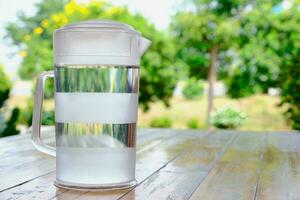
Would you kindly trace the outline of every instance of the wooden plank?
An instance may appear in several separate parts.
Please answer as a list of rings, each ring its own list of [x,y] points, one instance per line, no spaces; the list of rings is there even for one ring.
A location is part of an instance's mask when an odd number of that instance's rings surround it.
[[[140,185],[138,186],[121,198],[123,200],[142,199],[140,200],[149,199],[154,199],[152,200],[161,199],[187,199],[194,190],[195,184],[199,184],[199,180],[202,180],[206,176],[206,172],[188,172],[190,171],[183,172],[179,172],[175,173],[173,172],[159,171],[154,174],[148,179]]]
[[[29,131],[29,134],[23,135],[13,136],[6,138],[1,138],[0,141],[0,159],[13,156],[17,154],[23,154],[34,149],[31,140],[31,135]],[[42,128],[42,134],[41,134],[43,142],[53,145],[54,143],[54,127],[44,127],[46,128]]]
[[[163,170],[166,171],[180,172],[183,171],[206,171],[210,170],[215,163],[214,162],[218,160],[220,155],[222,155],[227,148],[227,146],[231,141],[237,134],[232,132],[226,131],[218,131],[210,134],[202,140],[197,141],[193,141],[194,144],[190,146],[187,152],[177,158],[172,162],[167,165]]]
[[[174,136],[176,132],[175,130],[171,129],[144,129],[140,131],[138,131],[137,144],[137,152],[141,153],[143,151],[147,151],[147,150],[152,148],[157,145]]]
[[[144,152],[138,151],[142,153],[137,155],[137,165],[142,164],[147,164],[147,166],[160,163],[161,164],[165,164],[175,157],[191,144],[194,138],[204,138],[207,134],[207,132],[203,132],[189,131],[178,130],[173,132],[178,134],[173,134],[173,136],[162,143],[161,144],[151,148]]]
[[[193,200],[203,199],[207,200],[214,199],[226,199],[230,200],[235,199],[253,199],[258,179],[258,175],[266,144],[266,134],[260,133],[247,133],[245,132],[240,134],[228,149],[224,155],[211,171],[206,178],[195,191],[192,195],[190,199]]]
[[[3,143],[7,143],[12,142],[12,143],[21,142],[21,144],[24,140],[25,139],[30,139],[31,135],[31,128],[27,128],[29,129],[24,133],[16,135],[4,137],[0,138],[0,150],[2,147]],[[41,129],[41,137],[44,138],[54,137],[54,126],[42,126]]]
[[[2,143],[7,142],[9,142],[18,141],[28,137],[28,135],[26,134],[20,134],[11,136],[3,137],[0,139],[0,143],[2,146]]]
[[[142,134],[145,135],[151,134],[151,137],[143,137],[137,136],[141,140],[138,144],[138,150],[141,150],[139,144],[142,144],[143,148],[148,148],[148,145],[152,146],[152,148],[155,148],[151,142],[148,141],[163,141],[163,140],[167,141],[178,133],[175,133],[170,130],[159,130],[159,134],[155,133],[157,132],[150,131],[146,134]],[[10,193],[14,193],[14,190],[22,191],[22,187],[26,189],[28,183],[25,183],[15,188],[10,189],[0,193],[0,199],[2,199],[2,195],[6,195]],[[141,181],[141,179],[143,179],[149,175],[145,173],[151,173],[146,170],[140,170],[137,174],[137,179]],[[13,172],[16,172],[18,176],[19,178],[20,177],[20,173],[25,174],[29,171],[25,170],[18,170],[14,171],[14,170],[9,174],[13,174]],[[52,186],[48,188],[54,188],[53,184],[53,180],[48,178],[48,183],[46,183],[51,185]],[[15,199],[19,198],[19,193],[21,192],[19,192],[15,194],[17,195],[12,195],[11,199]],[[13,178],[12,181],[7,180],[10,183],[19,184],[23,182],[20,182],[17,183],[15,179]],[[33,193],[29,193],[26,198],[32,198],[32,194],[36,195]],[[66,196],[77,196],[74,194],[69,194],[67,193],[63,195]],[[32,168],[33,171],[37,170],[37,169],[34,164]],[[39,183],[38,179],[43,179],[43,177],[38,177],[36,183]],[[54,197],[58,194],[52,192],[52,197]],[[50,166],[52,164],[48,162],[44,163]],[[46,156],[46,157],[51,159],[52,158],[43,154],[42,154],[40,155]],[[161,143],[157,143],[158,146]],[[41,161],[41,164],[45,162]],[[36,178],[33,175],[32,178]],[[12,177],[17,177],[17,176],[12,175],[14,176]],[[82,193],[79,192],[77,195]],[[7,184],[7,181],[4,182]],[[55,176],[54,174],[53,172],[53,176]],[[52,163],[55,164],[53,161]],[[143,153],[143,151],[140,152]],[[48,187],[43,187],[46,188]]]
[[[59,194],[65,191],[64,189],[57,189],[57,188],[53,186],[53,182],[55,179],[55,173],[51,172],[53,173],[46,174],[46,175],[28,182],[19,187],[14,187],[13,189],[5,191],[1,193],[0,194],[0,199],[5,199],[10,200],[14,199],[23,200],[34,199],[43,200],[50,199],[53,194]]]
[[[256,199],[262,200],[269,200],[284,199],[288,200],[295,199],[300,199],[300,134],[290,133],[281,134],[275,133],[270,133],[268,139],[267,149],[265,154],[265,158],[263,163],[261,175],[256,195]]]
[[[127,192],[123,199],[145,199],[146,197],[160,199],[168,198],[175,199],[187,199],[195,186],[200,185],[193,194],[191,199],[253,199],[256,190],[257,174],[260,172],[258,163],[262,162],[262,168],[256,195],[256,199],[298,199],[300,196],[297,191],[300,186],[300,169],[299,171],[300,162],[299,135],[295,134],[283,134],[281,133],[269,134],[265,155],[264,150],[265,138],[261,138],[261,133],[241,133],[241,135],[255,135],[257,139],[247,136],[242,139],[238,137],[219,162],[212,157],[216,156],[217,152],[222,152],[221,143],[218,147],[218,139],[207,136],[205,143],[203,139],[199,143],[199,149],[191,142],[193,138],[188,130],[186,142],[182,144],[174,142],[172,135],[163,139],[157,135],[159,142],[155,141],[154,136],[144,143],[147,150],[139,149],[141,154],[149,154],[140,157],[142,162],[138,163],[137,178],[141,184],[134,190],[130,192],[128,191],[105,193],[92,193],[69,191],[57,189],[53,186],[53,181],[55,177],[55,172],[39,177],[35,177],[27,182],[0,193],[0,199],[47,199],[51,198],[60,199],[111,199],[111,197],[118,198]],[[1,161],[5,161],[17,164],[16,159],[10,160],[8,156],[2,159],[0,155],[0,166],[9,167]],[[35,155],[31,156],[23,154],[28,156],[26,163],[36,163]],[[17,167],[11,172],[1,173],[1,177],[14,175],[13,174]],[[151,162],[156,156],[151,156],[150,151],[154,152],[158,158]],[[30,168],[26,168],[25,172],[16,175],[21,177]],[[23,153],[18,153],[18,159],[21,159]],[[216,140],[216,145],[218,149],[212,149]],[[205,179],[205,172],[211,172]],[[190,153],[181,150],[188,148]],[[211,170],[214,165],[210,163],[212,162],[217,165]],[[4,181],[0,177],[0,184]],[[171,162],[165,163],[170,158]],[[265,161],[261,160],[264,155]],[[196,153],[202,151],[206,153]],[[173,148],[165,148],[171,146]]]
[[[22,138],[22,141],[17,141],[15,145],[11,140],[9,143],[10,147],[10,151],[6,152],[10,155],[9,157],[6,153],[1,155],[0,160],[0,177],[3,177],[0,183],[0,191],[1,191],[32,179],[38,177],[55,170],[55,158],[39,152],[32,146],[31,141],[29,137]],[[147,129],[149,130],[143,130],[143,133],[138,135],[139,144],[138,149],[143,148],[147,148],[154,145],[150,142],[158,143],[174,135],[170,130],[156,130]],[[43,141],[49,142],[53,142],[54,138],[49,138],[49,132],[45,134],[47,139]],[[11,176],[7,176],[7,174],[11,174]],[[4,147],[1,148],[4,149]]]
[[[159,170],[169,162],[175,158],[179,154],[188,146],[193,139],[198,138],[204,138],[208,134],[207,132],[185,131],[180,131],[172,130],[172,137],[167,139],[156,146],[149,148],[145,151],[139,151],[137,154],[137,158],[136,175],[138,183],[142,182],[145,179],[151,176],[151,175]],[[95,199],[117,199],[128,192],[130,190],[125,190],[121,192],[93,192],[83,193],[79,195],[76,199],[84,200]],[[68,191],[65,193],[73,193],[73,191]],[[60,199],[59,197],[63,195],[59,195],[56,199]]]
[[[155,173],[131,191],[120,199],[187,199],[207,175],[208,173],[208,169],[214,165],[222,154],[223,154],[227,147],[234,138],[235,134],[229,133],[214,132],[209,134],[205,137],[200,138],[194,137],[190,137],[183,146],[184,146],[184,152],[170,162],[163,168]]]
[[[25,165],[20,164],[20,165],[7,169],[3,170],[1,170],[0,175],[1,179],[0,186],[0,191],[7,190],[7,189],[23,183],[40,176],[55,170],[55,158],[48,157],[50,158],[46,159],[40,159],[37,161],[30,162],[25,164]]]
[[[7,140],[0,140],[1,144],[0,153],[0,175],[1,179],[0,186],[0,191],[2,191],[27,181],[43,175],[50,172],[55,170],[55,158],[39,152],[33,148],[29,134],[24,136],[14,136],[13,140],[11,139]],[[43,132],[43,137],[45,142],[49,143],[54,141],[53,134],[51,131],[54,131],[54,129],[48,126],[47,130]],[[21,138],[20,140],[17,138]]]

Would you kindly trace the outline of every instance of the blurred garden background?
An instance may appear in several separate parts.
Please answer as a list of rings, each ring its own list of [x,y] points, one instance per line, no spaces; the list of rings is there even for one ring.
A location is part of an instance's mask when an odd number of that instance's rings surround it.
[[[1,11],[0,28],[1,32],[0,79],[0,136],[15,135],[31,126],[33,107],[34,82],[40,72],[53,69],[52,35],[53,31],[69,23],[94,19],[108,19],[128,23],[152,41],[151,49],[143,56],[140,69],[140,92],[139,127],[162,127],[202,129],[213,128],[233,128],[243,130],[273,130],[300,129],[300,0],[196,0],[126,1],[32,0],[20,7],[11,2],[1,0],[0,7]],[[53,82],[48,82],[46,92],[43,119],[43,125],[54,125]],[[5,14],[15,6],[18,11],[13,18]]]

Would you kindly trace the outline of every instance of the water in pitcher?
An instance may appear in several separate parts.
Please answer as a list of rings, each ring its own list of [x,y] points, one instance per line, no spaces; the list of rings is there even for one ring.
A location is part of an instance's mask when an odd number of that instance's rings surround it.
[[[136,123],[117,123],[105,122],[103,123],[79,121],[83,118],[74,115],[69,117],[76,122],[56,122],[57,171],[57,179],[62,182],[68,182],[82,184],[110,184],[126,182],[134,180],[135,174],[135,152]],[[55,73],[56,81],[56,91],[63,100],[69,97],[76,102],[80,99],[80,95],[88,93],[101,94],[101,98],[111,98],[115,99],[124,98],[123,94],[136,95],[138,90],[138,68],[134,67],[125,67],[99,66],[83,67],[77,66],[73,67],[68,66],[64,67],[56,67]],[[109,113],[108,109],[106,120],[111,114],[118,115],[118,113]],[[77,115],[83,114],[85,108],[80,108],[84,110]],[[55,113],[63,113],[62,110]],[[91,117],[87,116],[85,119]]]
[[[57,149],[59,166],[57,170],[57,175],[60,181],[84,184],[109,184],[126,182],[134,180],[135,174],[135,169],[134,165],[135,161],[135,148],[117,148],[113,149],[109,148],[65,148],[61,147]]]

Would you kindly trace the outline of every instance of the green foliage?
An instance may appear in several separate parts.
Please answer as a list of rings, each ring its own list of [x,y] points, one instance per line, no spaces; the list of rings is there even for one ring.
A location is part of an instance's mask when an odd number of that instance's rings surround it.
[[[23,125],[27,125],[29,128],[32,124],[33,110],[34,106],[34,102],[33,98],[32,98],[27,101],[27,106],[23,109],[21,109],[20,114],[20,115],[18,123]]]
[[[54,125],[55,123],[54,117],[55,117],[54,111],[45,111],[44,113],[43,111],[42,118],[42,124],[45,125]]]
[[[55,87],[54,83],[54,79],[53,78],[49,78],[51,79],[47,79],[45,82],[44,89],[44,97],[45,99],[49,99],[54,98],[54,89],[55,91],[54,87]],[[32,86],[32,94],[35,94],[35,89],[36,91],[35,85],[35,83],[33,88]]]
[[[257,92],[261,92],[266,93],[269,87],[277,87],[278,83],[282,59],[276,50],[280,45],[280,40],[283,40],[274,24],[278,22],[278,14],[273,11],[274,3],[267,3],[262,5],[259,4],[253,9],[245,15],[240,18],[241,33],[238,42],[239,46],[239,50],[238,52],[240,60],[239,64],[235,67],[239,70],[233,69],[233,73],[229,74],[227,84],[229,96],[237,98],[248,96]]]
[[[18,119],[19,114],[19,110],[18,108],[14,108],[11,113],[9,118],[6,119],[4,116],[9,114],[7,106],[4,105],[9,97],[10,88],[11,86],[9,81],[5,73],[4,72],[3,68],[0,64],[0,137],[3,137],[18,134],[19,132],[20,131],[16,129],[16,123]]]
[[[299,33],[300,27],[300,13],[299,9],[300,1],[293,1],[291,7],[287,9],[283,9],[278,12],[274,12],[274,4],[261,4],[246,15],[241,18],[241,25],[242,29],[241,36],[239,41],[240,45],[240,56],[242,60],[240,71],[237,75],[233,74],[231,81],[228,81],[229,85],[229,92],[231,97],[242,97],[258,91],[266,92],[269,87],[281,87],[281,101],[280,105],[286,108],[285,115],[293,128],[300,130],[300,98],[299,93],[300,89],[299,78],[300,73],[299,68],[300,42],[300,37]],[[245,89],[248,83],[247,92]]]
[[[198,120],[195,118],[190,119],[187,123],[187,127],[190,129],[199,129],[200,127]]]
[[[67,1],[65,0],[44,0],[36,4],[37,11],[35,15],[31,17],[26,16],[22,11],[18,16],[18,22],[14,23],[9,23],[6,28],[7,30],[7,38],[11,39],[12,44],[18,46],[20,51],[19,53],[23,58],[19,72],[21,78],[26,79],[31,79],[41,72],[41,71],[53,69],[53,65],[52,60],[53,56],[52,47],[52,30],[49,29],[49,22],[48,18],[52,16],[53,14],[58,12],[62,12]]]
[[[231,129],[236,128],[242,125],[246,118],[245,114],[241,112],[231,108],[227,107],[225,107],[214,112],[212,116],[212,123],[215,127],[223,129]]]
[[[274,4],[264,4],[259,6],[254,9],[247,15],[241,18],[241,22],[243,29],[240,42],[241,46],[240,54],[243,59],[243,66],[249,71],[248,73],[251,78],[251,86],[255,85],[260,87],[259,89],[264,92],[270,87],[281,87],[281,105],[287,107],[285,114],[288,120],[294,129],[300,129],[299,108],[300,108],[299,97],[299,92],[300,88],[299,81],[299,73],[300,37],[299,33],[300,27],[300,13],[299,9],[300,3],[299,1],[293,1],[290,8],[284,9],[278,12],[274,12]]]
[[[0,137],[4,137],[18,134],[19,132],[20,131],[16,128],[17,124],[20,111],[19,108],[14,108],[12,111],[10,118],[6,121],[5,126],[5,128],[1,131],[0,132]]]
[[[201,81],[196,80],[195,78],[190,78],[186,83],[183,89],[183,94],[185,98],[190,100],[193,99],[200,97],[202,97],[204,92],[204,83]]]
[[[236,68],[232,70],[232,75],[228,78],[227,78],[225,82],[227,86],[227,94],[232,98],[240,98],[249,96],[255,93],[260,92],[260,88],[259,87],[253,80],[253,76],[254,76],[248,68]]]
[[[193,0],[190,6],[194,7],[194,9],[186,10],[180,10],[174,17],[171,26],[173,32],[178,40],[178,57],[182,59],[187,65],[189,69],[189,76],[198,78],[206,78],[208,73],[208,69],[210,62],[210,50],[217,46],[220,52],[218,53],[225,55],[224,53],[230,48],[234,48],[237,44],[236,41],[239,34],[239,29],[240,25],[237,17],[240,13],[241,8],[246,6],[246,1],[240,0],[241,1],[235,0],[226,1],[219,0],[217,1]],[[222,64],[222,69],[227,64],[228,56],[218,57],[218,58]],[[216,6],[210,5],[214,2]],[[238,5],[234,2],[239,2]]]
[[[294,5],[290,11],[282,13],[280,19],[280,24],[278,24],[278,28],[282,31],[286,32],[285,35],[285,39],[280,44],[281,50],[281,54],[284,59],[281,66],[281,76],[280,80],[281,90],[281,103],[280,105],[287,109],[286,110],[285,115],[288,121],[294,129],[300,130],[300,67],[300,57],[299,59],[300,51],[300,37],[299,33],[300,27],[300,19],[299,2],[298,6]]]
[[[170,118],[166,117],[157,117],[159,118],[154,118],[150,123],[150,127],[163,128],[171,128],[172,126],[172,122]]]
[[[10,89],[11,86],[9,81],[8,78],[4,72],[2,65],[0,65],[0,109],[4,104],[4,102],[8,99],[9,95]]]
[[[31,79],[37,76],[40,72],[53,69],[52,35],[54,30],[59,28],[69,23],[73,23],[85,20],[94,19],[109,19],[127,23],[131,25],[152,41],[151,47],[142,58],[140,72],[140,97],[139,101],[145,110],[148,109],[148,103],[160,100],[167,105],[169,99],[172,95],[177,82],[179,72],[176,64],[174,43],[173,39],[164,33],[159,31],[140,14],[131,14],[126,7],[115,7],[102,1],[94,1],[87,3],[78,3],[74,1],[44,0],[36,6],[37,10],[37,14],[31,17],[21,14],[16,23],[11,23],[7,26],[8,36],[20,50],[20,54],[23,58],[19,73],[23,79]]]
[[[299,47],[295,47],[295,44],[291,44],[290,51],[291,49],[289,58],[284,61],[284,68],[282,69],[281,88],[281,101],[280,105],[286,107],[285,116],[286,116],[288,121],[291,125],[293,129],[300,130],[300,56],[299,58],[300,52],[300,45],[298,42],[298,46]],[[300,41],[299,34],[298,35],[298,41]],[[294,51],[295,49],[296,48],[298,50]],[[294,52],[295,53],[293,56],[293,50]]]
[[[182,10],[175,15],[172,28],[179,42],[179,46],[178,57],[188,64],[189,72],[189,76],[194,76],[199,78],[203,78],[207,77],[210,55],[210,49],[215,46],[219,46],[217,71],[220,78],[226,80],[229,96],[236,98],[248,96],[257,92],[267,92],[269,87],[279,87],[280,71],[283,59],[282,54],[281,42],[290,37],[286,34],[288,29],[292,26],[299,29],[299,22],[296,16],[299,10],[275,12],[274,7],[283,2],[277,0],[273,0],[265,2],[261,1],[233,0],[226,1],[220,0],[215,1],[203,0],[191,0],[189,5],[194,9]],[[290,22],[283,23],[281,17],[283,12],[289,13],[295,17],[290,17]],[[296,0],[292,6],[296,8],[299,4]],[[293,37],[292,41],[297,41]]]
[[[21,110],[18,122],[20,124],[27,125],[29,128],[32,124],[32,122],[33,112],[34,104],[33,99],[29,99],[27,103],[27,107]],[[43,111],[42,116],[42,125],[53,125],[55,124],[54,115],[55,117],[54,111]]]
[[[189,75],[201,78],[207,77],[207,69],[209,65],[209,49],[215,45],[220,45],[220,51],[218,57],[219,66],[218,70],[227,85],[229,97],[239,98],[248,96],[258,92],[266,93],[269,87],[279,87],[282,89],[281,98],[281,105],[287,107],[285,114],[294,129],[300,129],[300,107],[298,94],[300,90],[298,78],[300,43],[300,20],[299,1],[291,1],[291,8],[282,8],[282,1],[275,0],[267,1],[242,1],[236,0],[224,1],[192,0],[195,9],[189,9],[193,11],[182,11],[175,15],[172,28],[179,42],[179,47],[178,56],[186,62],[189,67]],[[233,56],[227,53],[231,51],[235,52]],[[279,11],[273,8],[281,6]],[[245,7],[252,8],[245,11]]]

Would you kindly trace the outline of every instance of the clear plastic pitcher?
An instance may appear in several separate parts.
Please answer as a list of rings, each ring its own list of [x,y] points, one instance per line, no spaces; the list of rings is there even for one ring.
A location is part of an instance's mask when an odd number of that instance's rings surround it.
[[[81,189],[108,189],[129,187],[135,185],[136,131],[138,100],[139,66],[140,58],[150,44],[148,40],[142,37],[139,32],[125,24],[109,21],[89,21],[68,25],[54,32],[54,59],[55,67],[54,71],[42,73],[38,78],[36,89],[33,122],[33,133],[32,138],[34,146],[39,150],[50,155],[56,156],[56,179],[55,183],[58,187]],[[49,77],[55,77],[55,119],[56,149],[44,144],[40,138],[40,127],[42,111],[44,81]]]

